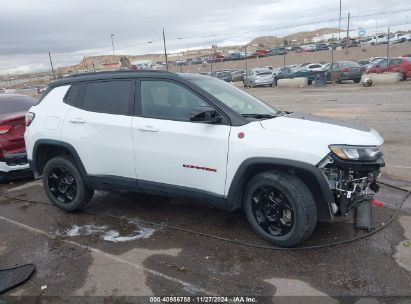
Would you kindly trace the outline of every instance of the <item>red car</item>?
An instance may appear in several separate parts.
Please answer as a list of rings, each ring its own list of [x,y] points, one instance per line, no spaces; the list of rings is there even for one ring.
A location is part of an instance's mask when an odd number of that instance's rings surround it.
[[[30,97],[24,95],[6,94],[0,94],[0,183],[17,177],[25,176],[31,174],[27,160],[24,140],[25,124],[25,114],[33,105],[38,104],[36,100]]]
[[[391,58],[387,67],[387,60],[384,60],[368,68],[367,73],[373,73],[394,72],[398,72],[402,75],[402,80],[406,80],[409,77],[411,77],[411,57],[400,57],[396,58]]]
[[[258,57],[265,57],[269,55],[267,54],[271,53],[267,50],[256,50],[255,52],[251,54],[252,59],[253,58]]]

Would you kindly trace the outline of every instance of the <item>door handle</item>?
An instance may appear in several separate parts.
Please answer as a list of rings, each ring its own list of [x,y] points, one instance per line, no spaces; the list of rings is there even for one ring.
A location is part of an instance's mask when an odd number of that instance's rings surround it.
[[[70,120],[69,121],[69,122],[77,124],[82,124],[86,122],[84,119],[80,118],[76,117],[78,118],[74,118]]]
[[[158,132],[159,130],[152,126],[139,126],[138,125],[137,130],[145,132]]]

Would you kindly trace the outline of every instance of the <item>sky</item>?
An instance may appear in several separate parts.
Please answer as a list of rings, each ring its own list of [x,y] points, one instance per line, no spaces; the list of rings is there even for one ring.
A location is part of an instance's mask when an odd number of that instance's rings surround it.
[[[319,0],[315,1],[295,0],[209,0],[205,1],[183,0],[143,0],[0,0],[0,74],[11,74],[44,71],[50,69],[48,51],[52,56],[54,65],[58,67],[77,63],[85,56],[112,54],[111,34],[114,34],[113,40],[116,54],[130,54],[159,53],[163,51],[162,39],[162,29],[165,28],[168,52],[221,45],[235,45],[244,44],[259,36],[276,36],[280,37],[296,32],[313,30],[326,27],[338,28],[339,0]],[[382,30],[391,25],[411,23],[411,3],[403,0],[384,1],[380,0],[342,0],[342,16],[346,18],[348,11],[353,16],[394,11],[399,13],[352,18],[350,24],[351,29],[362,27],[375,29],[376,25]],[[347,18],[342,20],[341,27],[346,28]],[[328,21],[321,23],[299,26],[319,21]]]

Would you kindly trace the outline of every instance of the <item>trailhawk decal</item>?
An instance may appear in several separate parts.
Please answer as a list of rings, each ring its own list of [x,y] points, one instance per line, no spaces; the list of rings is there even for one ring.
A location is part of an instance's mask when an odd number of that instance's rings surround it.
[[[217,169],[205,167],[197,166],[195,165],[183,164],[184,169],[185,168],[201,170],[212,172],[217,172]]]

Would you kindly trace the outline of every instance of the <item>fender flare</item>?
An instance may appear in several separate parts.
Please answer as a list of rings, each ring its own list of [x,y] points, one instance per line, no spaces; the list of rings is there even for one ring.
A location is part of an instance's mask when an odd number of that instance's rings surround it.
[[[57,140],[45,139],[40,139],[35,142],[35,143],[33,147],[32,160],[28,163],[30,163],[30,167],[36,175],[40,173],[39,170],[37,161],[38,159],[38,150],[43,146],[52,146],[61,148],[68,151],[73,158],[78,169],[83,177],[87,176],[87,173],[83,164],[77,152],[73,146],[65,142]]]
[[[232,181],[228,192],[227,199],[230,203],[233,209],[241,208],[242,202],[242,195],[248,180],[252,175],[256,168],[261,168],[254,172],[256,173],[268,170],[286,171],[289,173],[294,174],[301,178],[310,190],[313,196],[317,206],[318,219],[322,221],[331,221],[334,219],[331,207],[331,203],[335,201],[326,178],[321,170],[315,166],[307,163],[287,159],[260,157],[246,159],[239,167]]]

